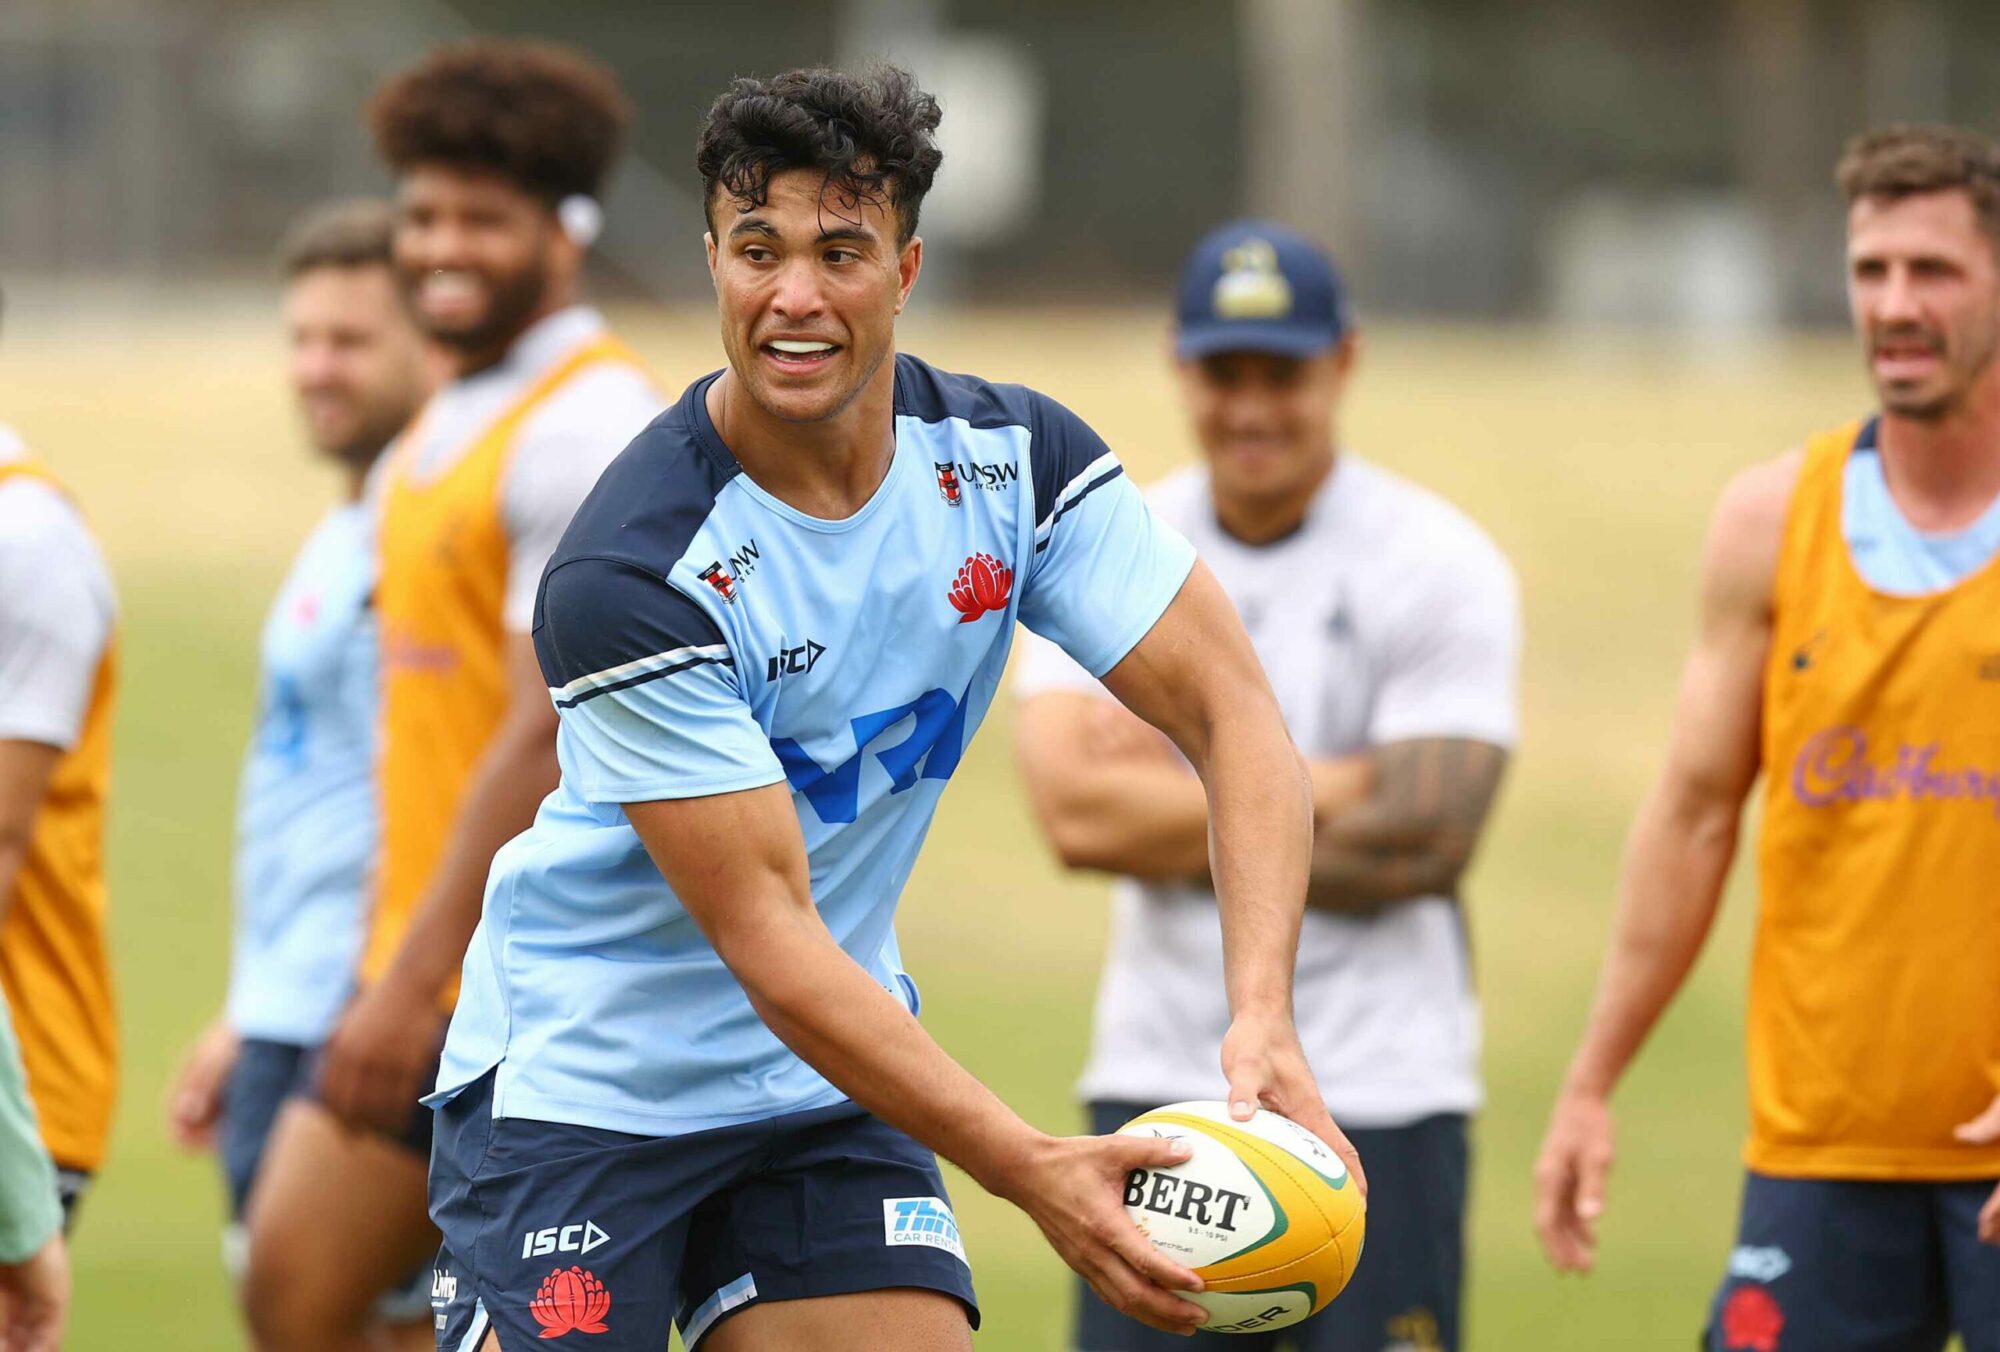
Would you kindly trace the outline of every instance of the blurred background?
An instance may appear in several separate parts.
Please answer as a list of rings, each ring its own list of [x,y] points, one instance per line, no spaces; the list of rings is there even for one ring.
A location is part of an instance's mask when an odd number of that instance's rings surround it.
[[[85,500],[118,574],[127,640],[112,826],[113,908],[127,1066],[115,1152],[81,1218],[73,1347],[239,1347],[217,1249],[223,1190],[209,1162],[175,1155],[160,1125],[165,1078],[223,993],[233,784],[252,709],[255,630],[291,552],[336,486],[304,453],[281,378],[274,240],[301,207],[328,196],[386,191],[357,116],[374,82],[436,41],[483,30],[577,42],[618,70],[639,109],[632,152],[615,178],[592,288],[671,391],[721,363],[702,269],[691,148],[697,118],[729,75],[888,56],[909,64],[944,103],[946,164],[924,214],[927,270],[901,344],[943,366],[1036,385],[1079,410],[1147,482],[1191,457],[1165,358],[1170,279],[1192,239],[1220,219],[1255,210],[1318,233],[1342,258],[1369,344],[1342,427],[1343,443],[1446,494],[1479,519],[1515,560],[1528,601],[1524,741],[1468,893],[1488,1034],[1490,1105],[1477,1127],[1468,1327],[1474,1351],[1690,1347],[1733,1234],[1743,1114],[1739,1011],[1750,900],[1738,882],[1718,941],[1620,1097],[1622,1151],[1598,1273],[1558,1282],[1539,1261],[1527,1216],[1528,1166],[1596,973],[1623,826],[1658,759],[1707,511],[1729,473],[1866,408],[1869,392],[1841,322],[1841,209],[1828,176],[1847,135],[1887,119],[2000,120],[2000,8],[1965,0],[1133,0],[769,0],[757,6],[578,0],[0,0],[0,412]],[[1102,879],[1061,875],[1034,840],[1009,751],[1005,700],[958,772],[904,905],[905,949],[940,1040],[1042,1127],[1068,1131],[1104,923]],[[1024,1219],[955,1180],[995,1350],[1064,1348],[1069,1280]]]

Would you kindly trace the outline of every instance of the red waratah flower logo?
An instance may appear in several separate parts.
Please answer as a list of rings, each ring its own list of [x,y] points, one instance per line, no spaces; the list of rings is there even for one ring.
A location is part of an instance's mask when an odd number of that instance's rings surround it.
[[[1721,1317],[1724,1346],[1729,1349],[1743,1349],[1747,1352],[1777,1352],[1784,1319],[1780,1306],[1767,1290],[1760,1286],[1744,1285],[1732,1292],[1725,1303]]]
[[[950,603],[960,614],[960,623],[970,623],[991,612],[1003,609],[1010,598],[1013,570],[1002,565],[992,556],[983,552],[972,555],[959,570],[949,592]]]
[[[612,1303],[608,1290],[590,1271],[573,1266],[565,1270],[557,1268],[542,1282],[537,1295],[530,1305],[530,1313],[543,1327],[541,1339],[557,1338],[572,1332],[599,1334],[609,1331],[603,1321]]]

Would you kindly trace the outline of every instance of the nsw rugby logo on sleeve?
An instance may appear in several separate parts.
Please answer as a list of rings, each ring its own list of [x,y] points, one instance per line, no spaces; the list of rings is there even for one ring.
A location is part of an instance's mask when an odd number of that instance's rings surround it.
[[[891,1247],[917,1245],[941,1249],[969,1265],[954,1215],[948,1203],[938,1196],[883,1200],[885,1244]]]

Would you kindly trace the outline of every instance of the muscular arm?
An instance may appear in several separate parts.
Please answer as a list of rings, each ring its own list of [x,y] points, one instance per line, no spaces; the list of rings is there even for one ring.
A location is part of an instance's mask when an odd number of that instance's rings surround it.
[[[12,902],[16,878],[30,844],[35,823],[52,773],[62,754],[59,748],[35,741],[0,739],[0,916]]]
[[[1506,750],[1490,743],[1460,738],[1420,738],[1384,744],[1367,753],[1373,787],[1365,801],[1324,821],[1315,837],[1307,902],[1329,911],[1362,912],[1418,896],[1453,896],[1477,843],[1507,760]]]
[[[1763,670],[1770,642],[1775,567],[1799,457],[1794,456],[1746,471],[1727,488],[1716,512],[1703,559],[1697,638],[1684,668],[1663,770],[1636,815],[1622,862],[1610,943],[1591,1011],[1555,1106],[1536,1171],[1536,1223],[1549,1258],[1560,1269],[1586,1271],[1594,1261],[1595,1231],[1612,1157],[1609,1097],[1643,1042],[1685,979],[1711,928],[1738,839],[1741,811],[1758,772]]]
[[[509,705],[469,784],[444,854],[386,978],[434,999],[458,971],[479,916],[486,878],[497,849],[531,824],[539,804],[556,785],[559,776],[554,744],[557,721],[530,637],[511,633],[504,642]]]
[[[1273,693],[1233,609],[1206,565],[1197,562],[1178,596],[1147,635],[1104,678],[1104,684],[1123,704],[1169,737],[1196,770],[1206,791],[1209,841],[1208,854],[1222,916],[1225,974],[1232,1014],[1290,1018],[1293,970],[1312,832],[1310,787],[1307,772],[1286,731]]]
[[[1041,831],[1065,865],[1150,880],[1207,879],[1209,870],[1207,797],[1201,781],[1174,757],[1165,742],[1117,705],[1096,694],[1075,690],[1048,690],[1023,700],[1016,725],[1016,750]],[[1314,814],[1322,820],[1363,800],[1370,770],[1363,758],[1349,757],[1310,763]],[[1118,724],[1128,724],[1141,735],[1133,735]]]

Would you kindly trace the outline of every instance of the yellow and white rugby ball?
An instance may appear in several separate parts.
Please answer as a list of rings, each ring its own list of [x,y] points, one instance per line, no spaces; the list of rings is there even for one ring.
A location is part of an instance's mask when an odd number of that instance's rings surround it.
[[[1320,1311],[1344,1289],[1360,1257],[1365,1231],[1365,1206],[1343,1161],[1319,1138],[1281,1115],[1259,1109],[1249,1122],[1236,1122],[1222,1102],[1197,1101],[1173,1104],[1144,1113],[1121,1128],[1119,1134],[1184,1140],[1194,1152],[1185,1163],[1165,1169],[1136,1169],[1128,1175],[1124,1196],[1127,1213],[1154,1245],[1204,1279],[1204,1291],[1178,1293],[1211,1312],[1204,1329],[1225,1333],[1250,1333],[1286,1327]]]

